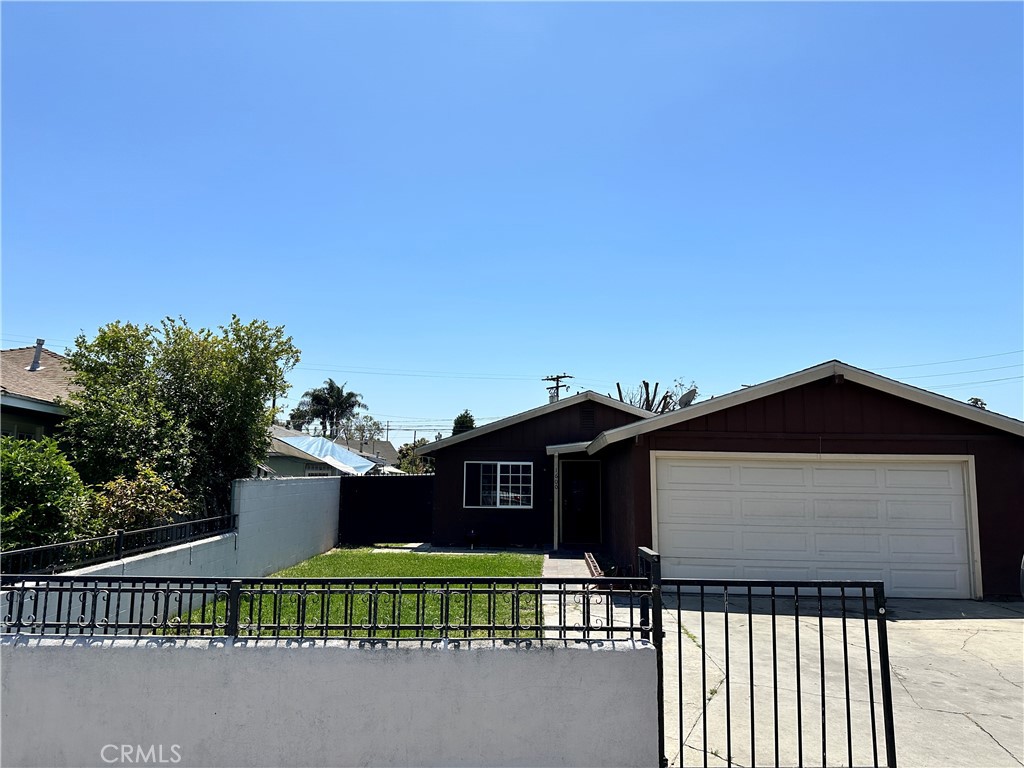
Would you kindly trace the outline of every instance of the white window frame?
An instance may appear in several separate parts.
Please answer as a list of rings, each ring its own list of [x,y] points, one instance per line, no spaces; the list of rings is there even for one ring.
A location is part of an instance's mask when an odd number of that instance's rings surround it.
[[[533,463],[520,461],[474,461],[464,461],[463,502],[463,507],[469,509],[533,509],[534,487]],[[485,505],[481,504],[473,505],[468,504],[466,496],[468,476],[468,468],[470,464],[496,466],[497,488],[496,496],[498,503],[491,505]],[[513,466],[529,468],[528,475],[524,474],[520,477],[529,477],[529,504],[500,504],[502,491],[502,467],[508,468]],[[510,492],[506,487],[506,494]],[[482,497],[482,491],[478,495]]]

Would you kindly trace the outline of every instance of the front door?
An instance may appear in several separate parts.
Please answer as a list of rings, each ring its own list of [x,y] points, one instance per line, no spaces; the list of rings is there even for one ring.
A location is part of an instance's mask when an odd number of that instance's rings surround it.
[[[601,485],[600,462],[595,460],[562,460],[561,465],[561,531],[560,540],[565,546],[599,544],[601,540]]]

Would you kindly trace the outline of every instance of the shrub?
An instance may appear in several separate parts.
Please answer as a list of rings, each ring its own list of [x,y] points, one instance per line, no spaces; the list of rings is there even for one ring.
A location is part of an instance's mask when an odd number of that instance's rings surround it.
[[[131,480],[122,476],[100,486],[91,504],[91,516],[95,532],[100,535],[119,529],[127,530],[160,526],[182,521],[190,516],[190,505],[184,495],[173,487],[150,467],[139,464],[137,477]]]
[[[80,535],[90,495],[77,473],[52,439],[21,440],[6,436],[0,439],[0,544],[4,550],[48,544],[73,539]]]

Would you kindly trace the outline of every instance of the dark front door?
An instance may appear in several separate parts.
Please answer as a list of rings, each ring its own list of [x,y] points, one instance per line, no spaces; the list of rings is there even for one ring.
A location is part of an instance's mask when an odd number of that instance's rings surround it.
[[[561,462],[561,517],[562,521],[561,542],[566,545],[580,545],[599,544],[601,540],[601,487],[600,462],[592,460],[566,460]]]

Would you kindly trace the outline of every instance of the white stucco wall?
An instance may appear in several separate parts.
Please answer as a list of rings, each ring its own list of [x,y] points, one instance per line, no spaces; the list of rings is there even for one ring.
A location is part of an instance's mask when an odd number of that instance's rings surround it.
[[[334,641],[251,641],[136,639],[69,640],[6,635],[0,645],[2,693],[2,762],[4,766],[97,766],[125,764],[120,745],[129,745],[134,765],[143,756],[181,766],[636,766],[657,764],[656,661],[653,647],[645,643],[617,642],[596,646],[524,648],[358,648]]]
[[[337,543],[340,494],[339,478],[288,478],[269,480],[238,480],[233,485],[232,502],[233,512],[238,515],[238,531],[73,571],[68,574],[185,577],[255,577],[267,575],[331,549]]]

